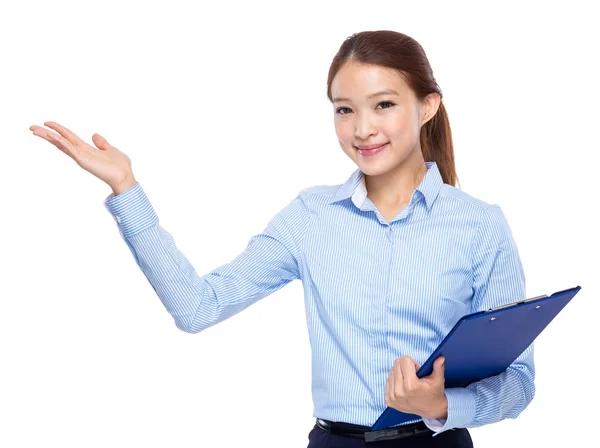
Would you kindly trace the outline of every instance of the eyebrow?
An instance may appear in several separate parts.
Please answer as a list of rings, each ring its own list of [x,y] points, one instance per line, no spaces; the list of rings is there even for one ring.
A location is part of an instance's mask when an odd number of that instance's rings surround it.
[[[396,91],[392,89],[387,89],[389,90],[385,90],[371,94],[366,98],[370,99],[376,96],[379,96],[388,94],[392,94],[399,95]],[[337,98],[333,98],[333,102],[348,101],[350,101],[350,99],[341,97],[335,97]]]

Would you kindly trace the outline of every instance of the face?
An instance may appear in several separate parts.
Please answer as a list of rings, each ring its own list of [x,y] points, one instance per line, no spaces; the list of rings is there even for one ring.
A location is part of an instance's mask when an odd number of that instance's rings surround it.
[[[419,163],[424,163],[419,140],[421,126],[434,115],[432,108],[436,108],[435,102],[430,99],[423,103],[418,100],[400,74],[389,68],[352,62],[346,62],[333,79],[331,89],[333,101],[335,128],[339,143],[343,150],[365,174],[374,176],[387,173],[403,166],[415,166]],[[376,147],[384,145],[370,151],[368,147]]]

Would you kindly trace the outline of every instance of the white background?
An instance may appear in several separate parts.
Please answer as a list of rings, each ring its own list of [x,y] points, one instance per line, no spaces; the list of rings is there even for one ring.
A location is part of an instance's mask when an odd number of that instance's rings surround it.
[[[338,146],[333,125],[333,109],[326,97],[326,78],[331,60],[346,37],[362,30],[389,29],[409,34],[423,46],[442,89],[452,128],[461,189],[487,202],[500,204],[511,226],[526,272],[528,297],[581,285],[582,290],[536,341],[537,396],[519,418],[470,430],[477,447],[592,445],[599,401],[596,363],[599,339],[597,181],[598,145],[598,30],[590,2],[480,2],[472,4],[421,2],[242,2],[16,2],[0,7],[1,70],[0,75],[1,184],[0,439],[1,447],[129,447],[216,446],[306,447],[313,424],[309,348],[301,282],[295,282],[226,321],[195,336],[178,331],[130,253],[103,202],[112,190],[52,145],[30,133],[29,126],[50,120],[63,124],[90,143],[93,132],[100,133],[132,158],[135,176],[146,191],[164,226],[200,275],[232,259],[300,189],[314,185],[343,183],[355,167]]]

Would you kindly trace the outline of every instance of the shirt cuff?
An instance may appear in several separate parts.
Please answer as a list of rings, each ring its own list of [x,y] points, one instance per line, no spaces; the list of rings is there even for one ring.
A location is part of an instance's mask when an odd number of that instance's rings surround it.
[[[158,221],[158,217],[142,187],[138,182],[132,187],[116,196],[112,193],[105,199],[104,204],[105,208],[110,212],[119,227],[121,233],[124,238],[130,237],[146,229],[155,225]]]
[[[448,415],[446,419],[422,419],[428,428],[435,432],[434,436],[447,430],[457,428],[465,428],[473,421],[476,411],[476,405],[475,396],[471,390],[464,388],[446,388],[445,392],[448,402]]]
[[[423,418],[423,422],[425,423],[428,428],[435,432],[437,432],[442,428],[445,423],[447,419],[431,419]]]

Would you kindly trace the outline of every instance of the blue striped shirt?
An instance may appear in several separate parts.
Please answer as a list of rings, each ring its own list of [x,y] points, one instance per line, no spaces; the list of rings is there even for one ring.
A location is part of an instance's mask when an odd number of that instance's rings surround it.
[[[244,251],[231,261],[202,276],[198,275],[168,232],[160,226],[158,217],[139,183],[117,196],[109,195],[104,204],[115,220],[120,233],[137,263],[179,328],[186,332],[197,333],[230,317],[296,279],[302,280],[308,329],[312,354],[312,388],[314,417],[371,426],[386,407],[385,398],[386,379],[395,359],[407,354],[422,365],[462,315],[525,299],[525,278],[519,255],[505,216],[498,205],[490,205],[444,182],[435,162],[426,162],[427,173],[413,193],[409,204],[390,221],[386,221],[367,195],[363,173],[358,169],[341,185],[314,186],[303,190],[271,219],[263,232],[252,237]],[[533,343],[505,372],[461,388],[445,388],[449,415],[443,420],[425,419],[425,423],[438,433],[455,427],[474,427],[518,416],[534,397]]]

